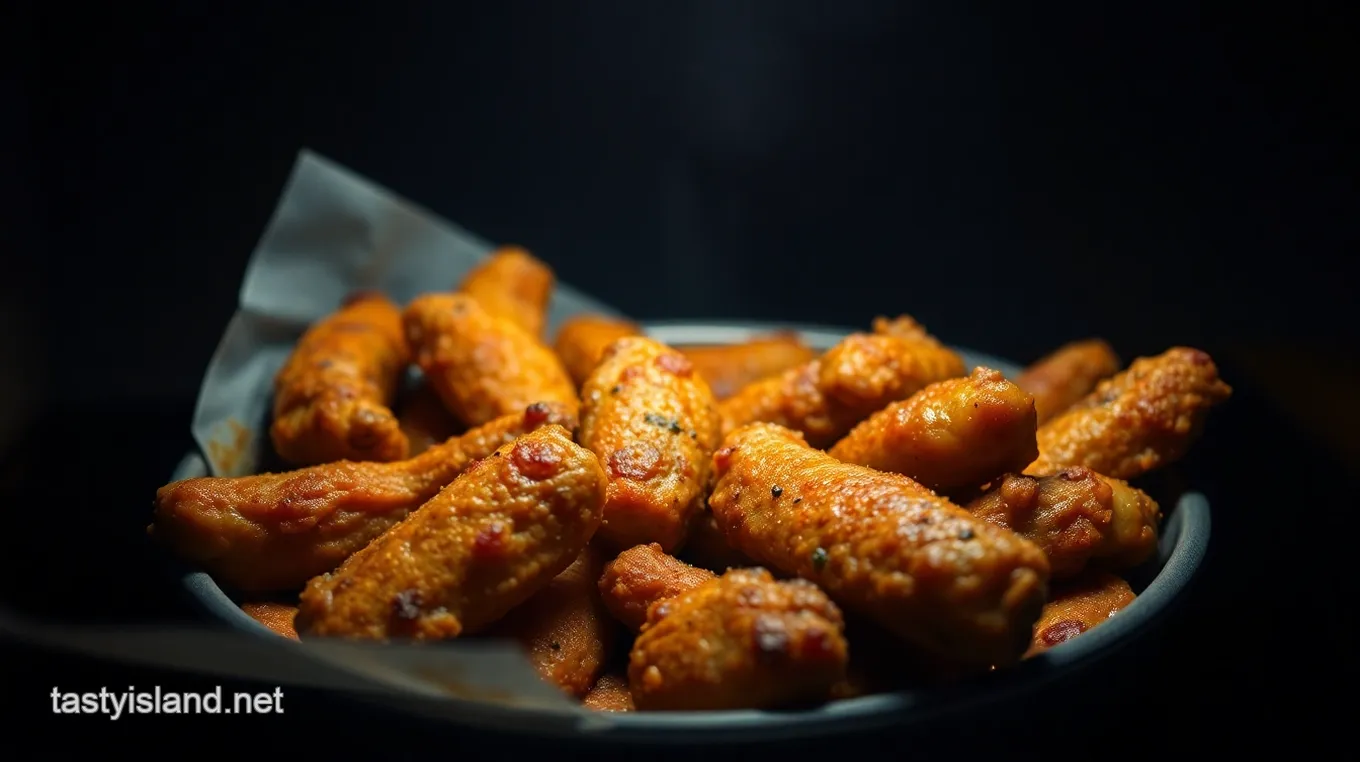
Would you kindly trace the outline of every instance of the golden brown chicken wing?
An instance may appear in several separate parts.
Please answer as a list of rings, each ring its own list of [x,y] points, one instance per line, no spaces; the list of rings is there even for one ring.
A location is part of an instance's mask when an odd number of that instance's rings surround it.
[[[649,545],[640,545],[625,551],[605,566],[603,575],[599,578],[598,587],[606,609],[620,622],[635,632],[646,622],[647,612],[653,603],[692,589],[716,577],[712,572],[691,566],[665,553],[659,544],[653,543]]]
[[[572,442],[570,432],[561,426],[549,425],[525,435],[472,466],[436,496],[395,527],[344,562],[336,571],[312,579],[301,594],[296,626],[302,636],[340,636],[369,639],[410,638],[423,641],[449,638],[483,629],[538,592],[579,556],[601,521],[607,480],[594,454]]]
[[[477,426],[536,402],[555,402],[573,406],[579,405],[574,385],[553,353],[511,321],[488,314],[473,298],[460,294],[430,294],[418,298],[409,305],[403,317],[406,334],[418,365],[447,408],[468,426]]]
[[[939,342],[926,328],[909,315],[902,314],[894,318],[883,316],[876,317],[872,323],[872,333],[879,335],[884,335],[919,341]]]
[[[303,335],[275,379],[271,440],[279,457],[291,465],[306,466],[342,460],[369,461],[396,461],[408,456],[408,442],[390,408],[409,358],[397,306],[378,293],[355,294],[339,311],[315,324]]]
[[[1101,474],[1121,479],[1131,479],[1180,459],[1201,431],[1209,410],[1229,398],[1233,389],[1221,380],[1211,356],[1197,349],[1174,348],[1156,357],[1136,359],[1127,370],[1099,384],[1096,390],[1072,408],[1040,427],[1037,434],[1040,456],[1024,473],[1040,476],[1053,474],[1067,466],[1084,466]]]
[[[541,338],[555,279],[554,272],[545,264],[520,247],[506,246],[500,248],[467,275],[459,290],[477,301],[487,313],[513,322],[532,337]]]
[[[711,392],[683,355],[656,341],[642,337],[626,337],[613,343],[582,389],[583,403],[579,441],[598,455],[610,478],[609,497],[598,539],[618,549],[657,541],[668,552],[683,542],[692,516],[702,508],[713,451],[719,442],[719,424]]]
[[[423,380],[398,401],[397,413],[400,426],[408,439],[410,456],[414,457],[464,431],[465,427],[449,412],[438,395],[428,383]]]
[[[549,424],[574,427],[575,416],[561,405],[535,404],[516,415],[503,417],[406,461],[384,463],[343,461],[290,472],[233,478],[195,478],[169,484],[157,490],[152,536],[210,573],[220,583],[244,591],[294,590],[316,575],[330,571],[438,493],[476,459],[486,457],[523,434]]]
[[[740,568],[758,566],[756,562],[730,545],[710,511],[705,509],[697,513],[691,521],[690,529],[686,541],[677,556],[687,563],[720,575],[730,568]]]
[[[816,360],[772,378],[752,383],[719,405],[725,433],[751,422],[770,422],[800,431],[814,447],[829,447],[867,417],[891,403],[908,397],[932,383],[965,375],[964,363],[956,354],[937,343],[883,335],[857,334],[848,337]]]
[[[1027,658],[1073,638],[1106,621],[1133,602],[1136,597],[1127,582],[1109,573],[1094,573],[1054,587],[1052,598],[1045,606],[1035,627],[1032,645],[1026,654]]]
[[[819,583],[838,603],[861,613],[923,649],[958,663],[985,667],[1013,662],[1023,651],[1044,599],[1050,568],[1041,548],[1011,532],[980,520],[908,478],[838,461],[808,446],[798,433],[772,424],[753,424],[733,432],[714,456],[716,484],[709,503],[720,526],[732,544],[759,562]]]
[[[748,384],[773,376],[811,361],[817,356],[794,332],[779,332],[735,344],[711,346],[687,346],[680,349],[694,366],[697,373],[707,381],[717,400],[726,399]]]
[[[1097,339],[1090,339],[1066,344],[1028,367],[1015,380],[1016,384],[1034,396],[1039,423],[1044,423],[1077,403],[1093,390],[1100,381],[1116,373],[1120,368],[1119,359],[1107,342]]]
[[[1156,549],[1159,506],[1151,497],[1121,480],[1105,477],[1083,467],[1070,467],[1048,478],[1006,475],[997,487],[967,505],[974,516],[1015,532],[1039,545],[1048,556],[1053,580],[1070,578],[1092,563],[1115,569],[1129,568],[1146,560]]]
[[[995,370],[977,367],[971,376],[932,383],[906,400],[892,404],[862,422],[828,452],[832,457],[842,461],[905,475],[930,489],[943,493],[975,488],[1008,471],[1020,471],[1037,457],[1036,422],[1033,398]]]
[[[529,659],[545,680],[578,698],[586,695],[594,684],[608,658],[618,628],[602,604],[597,583],[602,569],[600,554],[587,547],[571,565],[531,598],[513,610],[483,633],[488,637],[514,639],[522,644]]]
[[[642,335],[641,327],[629,321],[597,315],[580,315],[565,321],[559,330],[554,343],[554,350],[576,385],[581,387],[598,364],[607,348],[620,338]]]
[[[610,672],[603,673],[582,701],[584,706],[595,711],[616,712],[627,712],[636,710],[625,672]]]
[[[634,701],[640,710],[707,710],[774,707],[825,698],[844,675],[848,653],[840,611],[816,586],[804,580],[776,581],[764,569],[732,570],[689,591],[654,604],[630,654],[629,679]]]
[[[298,635],[294,626],[294,618],[297,611],[296,607],[278,603],[268,602],[260,603],[244,603],[240,606],[245,613],[275,633],[293,640],[299,640]]]

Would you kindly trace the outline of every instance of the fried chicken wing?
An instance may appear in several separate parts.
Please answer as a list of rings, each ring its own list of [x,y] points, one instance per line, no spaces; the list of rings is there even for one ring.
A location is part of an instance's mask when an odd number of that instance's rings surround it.
[[[1066,344],[1028,367],[1015,379],[1015,383],[1034,397],[1039,423],[1044,423],[1079,402],[1094,389],[1099,382],[1120,370],[1120,362],[1110,345],[1103,340],[1091,339]]]
[[[1037,457],[1036,430],[1037,426],[1033,399],[998,371],[979,367],[970,376],[933,383],[902,402],[894,403],[863,421],[829,451],[831,456],[841,461],[908,476],[928,488],[941,493],[976,487],[1005,472],[1021,470]]]
[[[464,431],[464,427],[448,410],[430,384],[423,380],[399,400],[397,411],[399,423],[410,444],[409,451],[412,458]]]
[[[398,307],[378,293],[355,294],[340,310],[316,323],[306,331],[275,378],[271,439],[278,456],[291,465],[306,466],[342,460],[369,461],[395,461],[408,457],[408,442],[390,408],[402,374],[409,360]]]
[[[894,318],[883,316],[876,317],[872,323],[872,333],[879,335],[883,335],[919,341],[925,341],[939,343],[937,339],[926,330],[924,326],[910,316],[904,314]]]
[[[716,399],[721,400],[730,397],[747,384],[773,376],[811,361],[817,356],[794,332],[779,332],[735,344],[711,346],[688,346],[680,349],[695,367],[697,373],[707,381]]]
[[[296,590],[313,577],[332,570],[439,492],[475,460],[488,456],[521,435],[548,424],[575,426],[575,415],[562,405],[534,404],[515,415],[506,416],[439,445],[410,460],[388,463],[343,461],[290,472],[233,478],[202,477],[172,483],[157,490],[152,536],[204,568],[220,583],[245,591]]]
[[[584,698],[582,703],[586,707],[595,711],[616,712],[627,712],[634,711],[635,707],[626,674],[607,672],[602,675]]]
[[[984,522],[908,478],[842,462],[810,447],[799,433],[773,424],[751,424],[730,434],[714,457],[716,483],[709,505],[730,543],[759,562],[819,583],[840,605],[859,612],[921,648],[955,662],[983,667],[1013,662],[1023,651],[1044,599],[1050,568],[1041,548],[1003,528]]]
[[[775,423],[801,432],[814,447],[829,447],[867,417],[891,403],[907,398],[931,383],[965,375],[962,358],[938,343],[884,335],[852,334],[816,360],[767,379],[748,385],[719,405],[725,433],[752,422]]]
[[[668,551],[681,545],[693,514],[702,509],[713,452],[719,442],[719,423],[710,389],[681,353],[646,337],[625,337],[613,343],[582,389],[583,403],[579,441],[598,455],[610,478],[609,495],[599,539],[618,549],[655,541]]]
[[[297,607],[271,602],[241,604],[241,608],[246,614],[277,634],[293,640],[300,639],[294,626],[294,618],[297,611]]]
[[[692,589],[714,578],[714,573],[687,564],[665,553],[659,544],[653,543],[649,545],[640,545],[625,551],[605,566],[603,575],[599,578],[598,587],[606,609],[620,622],[635,632],[646,622],[647,612],[653,603]]]
[[[642,710],[709,710],[747,708],[769,708],[826,698],[834,685],[844,677],[848,653],[841,612],[815,585],[803,580],[778,582],[764,569],[732,570],[691,590],[654,604],[630,654],[629,681],[635,705]]]
[[[578,698],[586,695],[594,684],[608,658],[618,628],[602,604],[597,583],[602,567],[600,553],[588,547],[572,564],[532,597],[484,632],[485,636],[509,638],[522,643],[529,659],[545,680]]]
[[[1055,587],[1050,601],[1046,604],[1034,629],[1033,641],[1025,658],[1033,656],[1079,635],[1106,621],[1137,599],[1128,583],[1116,576],[1106,573],[1094,573]]]
[[[997,487],[967,505],[973,515],[990,523],[1010,529],[1040,546],[1049,558],[1053,580],[1070,578],[1092,563],[1115,569],[1132,567],[1147,559],[1156,549],[1160,507],[1150,496],[1121,480],[1102,476],[1084,467],[1070,467],[1044,479],[1006,474]]]
[[[598,315],[580,315],[565,321],[559,330],[554,343],[554,350],[576,385],[581,387],[598,364],[607,348],[620,338],[643,335],[641,327],[629,321]]]
[[[556,278],[550,267],[520,247],[506,246],[500,248],[466,276],[459,289],[462,293],[474,298],[488,314],[512,321],[532,337],[541,338],[551,295]]]
[[[337,636],[381,640],[404,637],[422,641],[449,638],[483,629],[538,592],[579,556],[600,523],[608,480],[593,453],[573,443],[569,432],[561,426],[547,425],[496,450],[491,457],[480,460],[402,522],[344,562],[336,571],[314,578],[301,593],[296,625],[302,636]]]
[[[555,402],[573,406],[579,405],[576,389],[555,355],[535,338],[508,320],[491,315],[470,297],[460,294],[431,294],[417,298],[407,308],[403,318],[407,337],[418,365],[449,410],[468,426],[477,426],[536,402]]]
[[[1067,411],[1040,427],[1037,434],[1040,456],[1024,473],[1039,476],[1050,475],[1068,466],[1084,466],[1101,474],[1121,479],[1132,479],[1180,459],[1201,431],[1209,410],[1230,398],[1233,389],[1221,380],[1212,358],[1201,350],[1177,347],[1155,357],[1136,359],[1126,371],[1100,383],[1095,391]]]
[[[687,539],[679,552],[678,557],[692,565],[719,574],[730,568],[752,567],[757,565],[753,560],[730,545],[709,510],[702,510],[692,519]]]

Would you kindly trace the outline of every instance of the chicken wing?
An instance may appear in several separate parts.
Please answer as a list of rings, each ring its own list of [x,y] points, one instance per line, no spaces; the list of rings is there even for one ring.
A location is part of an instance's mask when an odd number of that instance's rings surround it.
[[[624,337],[642,335],[641,327],[629,321],[597,315],[581,315],[565,321],[559,330],[554,343],[554,350],[562,363],[577,386],[583,385],[602,357],[606,349],[617,340]]]
[[[428,383],[422,379],[416,387],[399,399],[397,413],[400,426],[408,439],[410,456],[414,457],[462,432],[464,428],[448,410],[438,395]]]
[[[716,484],[709,505],[730,543],[757,561],[816,582],[842,605],[857,611],[919,647],[957,663],[985,667],[1014,662],[1024,650],[1044,599],[1050,565],[1039,547],[1007,530],[984,522],[908,478],[842,462],[810,447],[798,433],[776,425],[755,423],[731,433],[714,457]]]
[[[629,687],[626,674],[607,672],[602,675],[584,698],[582,703],[586,707],[595,711],[616,712],[625,712],[634,711],[635,707]]]
[[[879,335],[894,336],[900,338],[938,343],[937,339],[926,330],[924,326],[910,316],[904,314],[894,318],[883,316],[876,317],[872,323],[872,333]]]
[[[1077,403],[1093,390],[1100,381],[1116,373],[1121,367],[1118,357],[1107,343],[1097,338],[1066,344],[1028,367],[1015,379],[1015,383],[1034,397],[1039,423],[1044,423]]]
[[[270,436],[279,458],[292,465],[305,466],[342,460],[369,461],[396,461],[408,456],[408,442],[390,408],[409,358],[398,308],[381,294],[363,293],[354,295],[339,311],[309,327],[275,378],[273,412]]]
[[[709,346],[688,346],[680,349],[694,366],[697,373],[707,381],[716,399],[721,400],[728,398],[746,385],[778,374],[811,361],[817,356],[794,332],[781,332],[751,339],[737,344]]]
[[[298,635],[294,626],[294,618],[297,611],[297,607],[271,602],[241,604],[241,608],[246,614],[277,634],[293,640],[299,640]]]
[[[1201,431],[1209,410],[1230,398],[1232,389],[1220,379],[1211,356],[1197,349],[1174,348],[1156,357],[1136,359],[1127,370],[1099,384],[1096,390],[1072,408],[1040,427],[1037,434],[1040,457],[1024,471],[1035,476],[1051,475],[1068,466],[1084,466],[1101,474],[1121,479],[1132,479],[1180,459]]]
[[[775,707],[826,698],[834,685],[844,677],[848,654],[841,612],[815,585],[803,580],[777,582],[764,569],[733,570],[696,588],[653,605],[630,654],[629,681],[634,701],[639,710],[708,710]]]
[[[856,334],[848,337],[816,360],[767,379],[747,385],[735,395],[719,404],[725,433],[752,422],[771,422],[801,432],[814,447],[829,447],[867,417],[891,403],[907,398],[929,384],[966,374],[961,358],[940,344],[885,335]]]
[[[598,456],[610,476],[609,496],[599,539],[617,549],[657,541],[668,552],[683,543],[692,516],[702,508],[713,452],[719,442],[719,423],[710,389],[681,354],[663,344],[644,337],[626,337],[613,343],[582,389],[583,403],[579,441]]]
[[[487,627],[540,590],[577,558],[600,524],[608,480],[594,455],[571,441],[570,431],[551,424],[523,436],[477,463],[397,526],[345,561],[336,571],[314,578],[301,593],[296,625],[302,636],[337,636],[381,640],[404,637],[420,640],[451,638]]]
[[[598,583],[599,591],[605,607],[617,620],[633,631],[639,630],[646,621],[647,611],[653,603],[692,589],[716,577],[711,571],[691,566],[665,553],[657,543],[640,545],[625,551],[606,565]]]
[[[575,426],[575,416],[561,405],[534,404],[518,414],[504,417],[431,449],[411,460],[387,463],[343,461],[290,472],[233,478],[195,478],[169,484],[157,490],[152,536],[210,573],[218,582],[243,591],[295,590],[313,577],[332,570],[451,483],[473,461],[488,456],[521,435],[548,424]]]
[[[417,363],[448,409],[468,426],[477,426],[540,401],[579,405],[575,387],[554,354],[533,337],[508,320],[491,315],[472,298],[461,294],[432,294],[417,298],[408,306],[403,317],[406,333]]]
[[[459,290],[477,301],[487,313],[513,322],[532,337],[541,338],[555,279],[554,272],[545,264],[520,247],[506,246],[499,249],[466,276]]]
[[[906,400],[892,404],[863,421],[829,451],[831,456],[841,461],[906,475],[924,486],[941,493],[974,488],[1003,473],[1021,470],[1037,457],[1034,399],[994,370],[977,367],[970,377],[946,380],[929,385]]]
[[[1137,599],[1127,582],[1111,574],[1097,573],[1054,587],[1052,598],[1044,607],[1040,617],[1034,628],[1033,642],[1025,657],[1033,656],[1079,635],[1106,621]]]

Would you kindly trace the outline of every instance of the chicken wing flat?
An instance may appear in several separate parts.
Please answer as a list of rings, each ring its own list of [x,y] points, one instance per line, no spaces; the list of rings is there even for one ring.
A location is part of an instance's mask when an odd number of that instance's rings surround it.
[[[1133,602],[1136,597],[1129,585],[1122,579],[1109,573],[1094,573],[1055,587],[1050,602],[1046,604],[1034,629],[1033,641],[1026,657],[1030,657],[1071,639],[1106,621]]]
[[[646,621],[647,611],[653,603],[692,589],[716,577],[711,571],[692,566],[665,553],[659,544],[648,545],[640,545],[625,551],[605,566],[603,575],[599,577],[598,588],[606,609],[620,622],[633,631],[639,630]]]
[[[709,510],[702,510],[692,520],[687,539],[678,554],[679,558],[692,565],[719,574],[731,568],[740,568],[758,566],[756,562],[730,545],[726,537],[717,525],[716,520]]]
[[[599,553],[587,547],[572,564],[532,597],[484,632],[485,636],[514,639],[523,645],[530,662],[545,680],[578,698],[585,696],[594,684],[608,658],[618,628],[601,603],[597,581],[600,577],[602,565]]]
[[[559,330],[553,346],[555,352],[577,386],[582,386],[598,364],[607,348],[620,338],[643,335],[641,327],[629,321],[598,315],[582,315],[566,320]]]
[[[1037,436],[1040,456],[1024,473],[1039,476],[1050,475],[1068,466],[1084,466],[1106,476],[1129,480],[1180,459],[1201,431],[1209,410],[1230,398],[1232,389],[1220,379],[1211,356],[1201,350],[1177,347],[1155,357],[1136,359],[1126,371],[1098,384],[1097,389],[1072,408],[1040,427]]]
[[[733,570],[696,588],[653,605],[630,654],[629,681],[634,701],[639,710],[708,710],[776,707],[827,698],[833,686],[844,677],[848,653],[841,612],[815,585],[803,580],[778,582],[763,569]]]
[[[293,640],[300,639],[294,626],[294,618],[297,611],[296,607],[278,603],[268,602],[261,603],[241,603],[241,608],[246,614],[277,634]]]
[[[400,426],[408,439],[410,456],[414,457],[462,432],[464,428],[450,412],[428,382],[422,380],[416,387],[399,399],[397,413]]]
[[[775,423],[801,432],[815,448],[829,447],[866,418],[891,403],[907,398],[931,383],[965,375],[963,360],[939,343],[883,335],[857,334],[847,337],[817,360],[747,386],[719,406],[725,433],[752,422]]]
[[[602,675],[584,698],[582,702],[584,706],[595,711],[616,712],[625,712],[634,711],[635,707],[626,674],[611,672],[607,672]]]
[[[408,306],[403,318],[407,337],[420,369],[450,411],[468,426],[477,426],[496,418],[517,411],[534,402],[555,402],[574,406],[579,405],[575,386],[553,353],[512,321],[489,314],[473,298],[460,294],[432,294],[417,298]]]
[[[891,336],[918,341],[939,342],[920,323],[910,316],[904,314],[893,318],[882,316],[876,317],[872,323],[872,330],[873,334]]]
[[[714,456],[716,483],[709,505],[730,543],[757,561],[816,582],[840,604],[871,619],[924,650],[960,664],[986,667],[1014,662],[1024,650],[1044,599],[1050,566],[1041,548],[1009,531],[980,520],[908,478],[842,462],[808,446],[800,434],[776,425],[755,423],[733,432]]]
[[[780,332],[754,338],[745,342],[727,345],[682,347],[681,351],[689,358],[698,373],[708,382],[716,399],[726,399],[748,384],[773,376],[811,361],[816,357],[816,352],[810,348],[794,332]]]
[[[555,279],[553,271],[545,264],[520,247],[506,246],[499,249],[466,276],[459,289],[463,293],[473,298],[490,314],[513,322],[531,336],[541,339]]]
[[[1053,580],[1071,578],[1093,563],[1107,568],[1120,569],[1132,567],[1147,559],[1156,549],[1160,512],[1158,504],[1147,494],[1121,480],[1102,476],[1084,467],[1071,467],[1045,478],[1006,475],[994,489],[970,503],[967,507],[977,518],[1010,529],[1040,546],[1048,557]]]
[[[537,593],[579,556],[601,522],[607,479],[594,454],[572,442],[569,431],[550,424],[525,435],[472,466],[409,517],[344,562],[336,571],[314,578],[301,593],[296,625],[300,635],[377,639],[439,640],[482,630]]]
[[[151,535],[210,573],[220,583],[244,591],[296,590],[316,575],[330,571],[438,493],[476,459],[486,457],[523,434],[549,424],[573,426],[576,420],[571,410],[559,405],[537,404],[466,433],[409,460],[389,463],[343,461],[290,472],[233,478],[200,477],[173,483],[158,489]]]
[[[390,408],[409,358],[398,308],[383,296],[370,293],[355,294],[339,311],[315,324],[304,334],[275,378],[271,439],[278,456],[291,465],[306,466],[342,460],[395,461],[408,456],[408,442]]]
[[[683,543],[692,517],[702,509],[713,453],[719,441],[719,423],[711,391],[684,356],[663,344],[645,337],[626,337],[613,343],[582,389],[580,443],[598,455],[610,478],[609,495],[599,539],[615,548],[627,548],[656,541],[668,552]]]
[[[933,383],[905,400],[892,404],[862,422],[828,452],[837,460],[905,475],[928,488],[943,493],[975,488],[1004,473],[1022,470],[1038,456],[1034,399],[995,370],[977,367],[970,376]]]
[[[1097,338],[1066,344],[1028,367],[1015,380],[1016,384],[1034,396],[1039,423],[1044,423],[1077,403],[1093,391],[1100,381],[1115,374],[1121,367],[1118,357],[1108,343]]]

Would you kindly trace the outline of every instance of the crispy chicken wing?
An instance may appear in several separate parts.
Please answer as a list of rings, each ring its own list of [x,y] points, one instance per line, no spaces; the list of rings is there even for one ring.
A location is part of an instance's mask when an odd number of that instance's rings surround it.
[[[583,699],[583,706],[596,711],[617,712],[635,711],[635,706],[625,673],[611,671],[602,674],[590,691]]]
[[[218,581],[241,591],[294,590],[316,575],[330,571],[439,492],[474,460],[488,456],[521,435],[548,424],[575,425],[573,412],[559,405],[537,404],[461,435],[410,460],[388,463],[342,461],[291,472],[232,478],[199,477],[168,484],[157,491],[152,536],[206,569]]]
[[[804,580],[776,581],[764,569],[732,570],[693,589],[654,604],[630,654],[629,679],[634,701],[640,710],[706,710],[774,707],[825,698],[844,675],[848,653],[840,611],[816,586]]]
[[[1129,585],[1119,577],[1106,573],[1094,573],[1054,587],[1052,598],[1045,606],[1035,627],[1032,644],[1025,657],[1030,657],[1071,639],[1106,621],[1133,602],[1136,597]]]
[[[687,539],[677,556],[689,564],[720,574],[731,568],[753,567],[758,565],[755,561],[730,545],[711,512],[705,509],[696,514],[691,523]]]
[[[665,553],[657,543],[640,545],[625,551],[605,566],[603,575],[599,578],[598,587],[605,606],[616,619],[634,631],[639,630],[646,620],[648,608],[654,603],[694,588],[715,577],[714,573],[687,564]]]
[[[278,603],[268,602],[261,603],[244,603],[240,606],[245,613],[275,633],[293,640],[299,640],[298,635],[294,626],[294,618],[297,611],[296,607]]]
[[[1044,423],[1083,399],[1102,380],[1116,373],[1121,367],[1118,357],[1108,343],[1098,339],[1090,339],[1066,344],[1028,367],[1015,380],[1016,384],[1034,396],[1039,423]]]
[[[418,365],[450,411],[468,426],[477,426],[540,401],[577,406],[576,389],[555,355],[535,338],[510,321],[490,314],[470,297],[460,294],[431,294],[417,298],[407,308],[403,318],[406,334]]]
[[[798,433],[772,424],[751,424],[730,434],[714,457],[716,485],[709,504],[728,541],[757,561],[819,583],[838,603],[861,613],[923,649],[959,663],[983,667],[1013,662],[1023,651],[1044,599],[1049,566],[1041,548],[1007,530],[984,522],[908,478],[842,462],[810,447]]]
[[[924,328],[920,323],[910,316],[904,314],[893,318],[882,316],[876,317],[872,323],[872,333],[879,335],[893,336],[906,339],[938,343],[937,339]]]
[[[409,358],[397,306],[378,293],[355,294],[339,311],[313,325],[302,337],[275,379],[271,440],[279,457],[291,465],[306,466],[342,460],[369,461],[396,461],[408,456],[408,442],[390,408]]]
[[[399,399],[397,411],[399,423],[410,444],[410,456],[414,457],[462,432],[465,428],[447,409],[429,383],[422,379],[418,385]]]
[[[459,289],[462,293],[472,297],[490,314],[513,322],[531,336],[541,338],[555,279],[553,271],[545,264],[520,247],[506,246],[500,248],[466,276]]]
[[[1116,569],[1128,568],[1144,561],[1155,551],[1160,513],[1158,504],[1146,494],[1121,480],[1105,477],[1083,467],[1070,467],[1044,479],[1006,474],[996,488],[967,505],[973,515],[990,523],[1010,529],[1039,545],[1049,558],[1053,580],[1069,578],[1083,570],[1090,563]]]
[[[794,332],[779,332],[735,344],[710,346],[688,346],[680,349],[694,365],[696,372],[708,382],[716,399],[722,400],[731,396],[747,384],[773,376],[811,361],[817,356]]]
[[[598,315],[582,315],[566,320],[559,330],[554,343],[554,350],[576,385],[581,387],[598,364],[607,348],[620,338],[642,335],[641,327],[629,321]]]
[[[892,404],[862,422],[828,452],[838,460],[905,475],[928,488],[943,493],[975,488],[1004,472],[1021,470],[1037,457],[1035,409],[1033,399],[995,370],[977,367],[971,376],[932,383],[906,400]]]
[[[601,522],[607,479],[594,454],[572,442],[569,431],[550,424],[525,435],[468,468],[461,476],[394,528],[345,561],[336,571],[314,578],[302,592],[296,624],[300,634],[375,639],[408,637],[418,640],[436,640],[471,633],[490,625],[543,588],[578,557]]]
[[[668,552],[683,542],[691,517],[702,508],[713,452],[719,442],[719,424],[711,391],[682,355],[663,344],[644,337],[625,337],[613,343],[582,389],[583,402],[579,441],[598,455],[610,478],[609,495],[599,539],[618,549],[656,541]]]
[[[1053,474],[1067,466],[1084,466],[1101,474],[1128,480],[1180,459],[1201,431],[1209,410],[1229,398],[1233,389],[1221,380],[1211,356],[1197,349],[1174,348],[1157,357],[1136,359],[1127,370],[1105,381],[1079,403],[1039,428],[1037,436],[1040,456],[1024,473],[1040,476]]]

